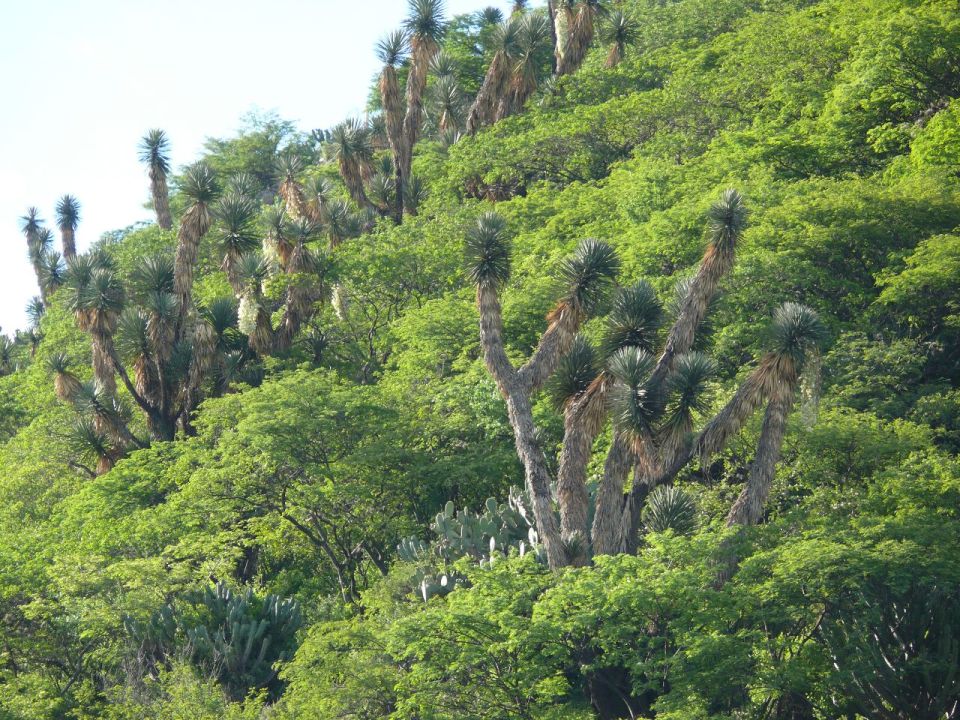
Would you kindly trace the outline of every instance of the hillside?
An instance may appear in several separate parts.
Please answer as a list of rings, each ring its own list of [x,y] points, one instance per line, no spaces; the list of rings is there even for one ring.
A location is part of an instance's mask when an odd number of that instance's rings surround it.
[[[446,718],[869,719],[960,719],[960,17],[955,0],[580,0],[537,7],[444,18],[435,0],[413,0],[408,25],[377,48],[385,69],[368,89],[370,118],[311,132],[269,115],[252,118],[236,137],[210,139],[196,165],[169,167],[165,134],[144,137],[144,194],[158,221],[105,235],[87,254],[71,256],[71,203],[24,218],[24,232],[41,293],[31,306],[34,327],[0,343],[0,720],[186,718]],[[55,214],[55,235],[38,220]]]

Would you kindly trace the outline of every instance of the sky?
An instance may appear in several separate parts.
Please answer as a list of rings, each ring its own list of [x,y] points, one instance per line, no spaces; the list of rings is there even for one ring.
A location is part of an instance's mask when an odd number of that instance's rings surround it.
[[[18,220],[30,205],[37,206],[52,229],[56,199],[69,192],[81,202],[81,221],[76,238],[81,252],[103,233],[153,216],[143,205],[149,197],[146,171],[138,160],[138,142],[148,128],[163,128],[170,138],[172,162],[176,168],[197,159],[205,138],[233,136],[249,111],[274,111],[303,130],[325,128],[362,111],[371,78],[380,69],[373,50],[377,39],[399,25],[406,12],[406,0],[82,0],[0,0],[0,329],[8,334],[27,326],[25,304],[39,293]],[[489,4],[507,10],[510,0],[446,0],[448,15],[475,11]]]

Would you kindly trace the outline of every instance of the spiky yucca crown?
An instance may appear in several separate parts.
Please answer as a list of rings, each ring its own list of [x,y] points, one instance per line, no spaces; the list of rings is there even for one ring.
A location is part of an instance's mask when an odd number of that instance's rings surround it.
[[[230,192],[219,199],[213,209],[213,215],[218,224],[218,238],[223,247],[241,254],[254,249],[259,246],[260,241],[255,222],[257,211],[256,204],[249,196],[234,192]]]
[[[524,26],[523,19],[519,16],[514,15],[503,22],[496,27],[493,38],[493,46],[500,52],[510,58],[518,56],[523,50],[523,32]]]
[[[219,188],[215,174],[210,166],[200,160],[186,169],[180,183],[180,191],[185,195],[196,205],[207,204],[213,201],[219,193]]]
[[[577,335],[568,353],[564,356],[549,383],[548,390],[555,407],[561,409],[571,400],[582,394],[590,385],[599,373],[599,360],[593,347],[583,335]]]
[[[213,299],[200,307],[199,312],[200,316],[208,322],[218,336],[223,336],[228,330],[236,328],[238,320],[238,304],[235,298],[228,296],[222,296]]]
[[[375,49],[377,58],[385,65],[393,67],[402,64],[409,49],[409,41],[407,33],[403,30],[396,30],[389,33],[378,41]]]
[[[456,59],[447,51],[441,50],[431,59],[430,66],[430,72],[438,79],[455,76],[459,69],[459,65]]]
[[[659,388],[650,386],[647,382],[655,363],[653,355],[637,347],[626,347],[617,352],[608,362],[608,370],[617,381],[611,395],[613,420],[616,426],[637,435],[652,433],[652,427],[659,415],[662,407]]]
[[[817,351],[825,337],[825,330],[816,312],[807,306],[792,302],[786,302],[776,310],[769,330],[771,351],[789,357],[795,364],[798,370],[801,369],[809,353]]]
[[[663,306],[653,287],[646,280],[640,280],[628,287],[621,288],[614,298],[611,310],[607,318],[603,341],[604,352],[608,357],[624,347],[635,346],[652,353],[657,341],[657,334],[663,321]]]
[[[709,219],[708,230],[711,242],[714,246],[725,250],[732,249],[741,236],[746,225],[748,214],[746,206],[740,193],[734,189],[729,189],[724,191],[718,201],[712,205],[708,214]]]
[[[504,218],[495,212],[489,211],[482,214],[467,232],[465,245],[468,274],[473,284],[481,287],[500,288],[508,282],[511,270],[511,253],[506,222]]]
[[[174,262],[172,257],[165,253],[159,253],[141,258],[131,271],[130,278],[131,287],[138,296],[143,296],[152,293],[172,293],[174,289]]]
[[[28,208],[26,215],[20,217],[21,223],[21,231],[29,238],[36,234],[42,229],[44,221],[39,216],[39,208],[32,206]]]
[[[565,293],[562,302],[572,305],[579,311],[589,313],[596,309],[615,280],[620,270],[620,262],[616,251],[607,243],[594,239],[584,239],[578,246],[573,255],[562,262],[559,271],[559,277],[565,287]]]
[[[678,534],[688,534],[694,531],[696,527],[696,506],[691,497],[682,490],[673,486],[659,486],[651,492],[641,516],[642,520],[648,531],[659,532],[670,530]]]
[[[56,214],[58,227],[62,230],[75,230],[79,224],[80,216],[80,204],[78,200],[71,195],[68,194],[61,197],[58,201],[56,207]]]
[[[444,0],[408,0],[408,15],[402,26],[408,31],[410,37],[415,41],[430,41],[437,42],[442,38],[446,25],[444,21],[445,5]]]
[[[139,146],[139,159],[153,169],[167,175],[170,169],[169,156],[169,141],[165,132],[160,129],[150,129],[142,139]]]
[[[616,43],[624,45],[629,45],[636,41],[639,34],[639,26],[632,17],[621,9],[614,9],[607,17],[600,29],[600,40],[605,43]]]
[[[501,10],[493,6],[489,6],[479,11],[477,17],[481,25],[497,25],[503,21],[503,14]]]
[[[39,324],[46,310],[46,308],[40,297],[35,296],[27,303],[26,312],[32,328],[36,328]]]

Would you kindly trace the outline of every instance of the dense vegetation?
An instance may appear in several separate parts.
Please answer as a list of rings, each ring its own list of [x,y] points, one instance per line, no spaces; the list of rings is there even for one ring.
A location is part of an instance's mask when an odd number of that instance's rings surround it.
[[[0,344],[0,719],[93,718],[726,718],[931,720],[960,717],[960,16],[955,0],[572,0],[445,19],[437,0],[413,0],[406,25],[376,48],[384,68],[369,90],[371,118],[306,133],[275,117],[252,117],[237,137],[209,140],[199,162],[175,172],[162,131],[147,133],[141,151],[156,223],[109,233],[81,255],[74,239],[83,208],[69,195],[55,209],[62,250],[36,208],[21,223],[41,293],[30,305],[33,326]]]

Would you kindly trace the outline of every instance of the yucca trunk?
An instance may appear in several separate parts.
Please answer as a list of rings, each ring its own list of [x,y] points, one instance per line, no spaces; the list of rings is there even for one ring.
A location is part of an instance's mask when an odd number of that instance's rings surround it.
[[[573,24],[573,11],[565,4],[559,9],[555,9],[555,3],[550,2],[549,6],[553,7],[551,24],[554,43],[554,66],[555,74],[559,75],[567,73],[567,53],[570,40],[570,35]]]
[[[537,89],[536,69],[532,64],[531,58],[526,58],[515,67],[509,90],[499,102],[494,120],[495,122],[503,119],[521,110],[529,98]]]
[[[587,490],[587,470],[594,441],[603,425],[607,381],[602,375],[581,395],[569,403],[564,410],[564,435],[557,477],[557,499],[559,507],[561,535],[572,551],[568,559],[571,565],[584,566],[589,560],[588,546],[589,538],[589,498]]]
[[[609,51],[605,63],[605,67],[609,69],[615,68],[622,61],[625,49],[622,43],[618,42],[614,42]]]
[[[597,492],[594,521],[591,532],[594,555],[612,555],[621,551],[621,517],[625,506],[624,489],[629,472],[633,465],[633,455],[630,440],[622,433],[615,433],[612,443],[605,460],[603,477]]]
[[[396,186],[396,205],[395,218],[399,220],[402,215],[403,207],[403,200],[401,166],[403,147],[404,112],[400,92],[398,76],[394,67],[386,64],[381,73],[379,86],[385,119],[387,137],[392,154]]]
[[[285,204],[286,213],[293,219],[297,219],[306,213],[306,200],[303,190],[295,180],[287,179],[279,186],[279,193]]]
[[[236,297],[241,297],[245,287],[245,282],[240,272],[240,266],[241,256],[237,251],[231,248],[225,253],[221,268],[226,274],[230,285]]]
[[[81,384],[78,378],[70,372],[59,372],[55,374],[54,383],[54,387],[55,393],[58,399],[64,402],[71,402],[81,388]]]
[[[537,441],[530,400],[531,391],[528,382],[523,381],[506,356],[502,338],[502,316],[500,302],[495,290],[486,286],[478,286],[477,301],[480,318],[480,335],[485,363],[505,400],[518,454],[525,470],[525,486],[532,503],[537,531],[545,549],[550,567],[557,568],[565,565],[567,560],[561,539],[559,524],[554,514],[550,489],[550,478],[543,453]]]
[[[179,305],[179,318],[176,340],[182,339],[186,324],[186,320],[192,309],[192,292],[194,271],[198,256],[200,241],[210,228],[211,219],[208,207],[205,203],[198,203],[188,209],[181,220],[178,235],[174,266],[174,289]]]
[[[61,230],[62,253],[64,260],[68,261],[76,257],[76,251],[75,230],[64,226]]]
[[[313,284],[305,285],[305,278],[301,276],[295,279],[288,289],[284,312],[272,341],[274,351],[285,351],[289,349],[302,327],[311,319],[318,294],[317,288]],[[290,268],[290,273],[303,273],[307,268],[307,249],[299,242],[291,255]]]
[[[168,230],[172,228],[172,219],[169,204],[169,193],[165,174],[162,169],[151,165],[149,172],[150,185],[152,198],[158,226],[164,230]]]
[[[580,2],[577,10],[568,21],[567,43],[562,57],[558,65],[558,74],[572,74],[582,65],[594,37],[594,9],[586,2]]]
[[[581,326],[584,316],[580,308],[567,301],[561,301],[547,316],[548,327],[541,337],[537,347],[528,361],[518,372],[521,382],[532,391],[540,389],[557,368],[564,356],[569,350]]]
[[[466,125],[467,133],[474,134],[485,125],[490,124],[493,120],[496,112],[497,104],[507,93],[510,76],[509,60],[504,52],[500,50],[495,53],[479,91],[469,110]]]
[[[656,367],[651,375],[651,384],[660,386],[673,368],[673,364],[676,358],[692,349],[697,330],[703,321],[722,279],[732,268],[734,260],[734,246],[732,242],[721,246],[711,242],[706,251],[685,297],[681,302],[679,315],[670,330],[663,350]]]
[[[728,514],[727,526],[756,524],[762,519],[764,506],[769,493],[776,465],[779,459],[788,417],[793,405],[798,381],[796,368],[788,358],[778,358],[778,376],[772,381],[775,385],[771,392],[764,418],[756,454],[749,471],[747,481],[740,495]]]
[[[205,321],[200,321],[194,325],[191,344],[191,358],[185,386],[183,392],[183,399],[181,417],[181,421],[185,431],[190,432],[190,417],[199,402],[202,381],[208,374],[215,360],[216,350],[216,335],[211,325]]]
[[[100,332],[92,332],[92,364],[94,378],[99,388],[108,396],[113,396],[116,392],[115,372],[112,357],[113,340],[111,334]]]
[[[348,158],[341,154],[338,160],[339,171],[350,196],[353,201],[362,208],[371,205],[365,191],[363,180],[363,170],[360,162],[352,158]]]

